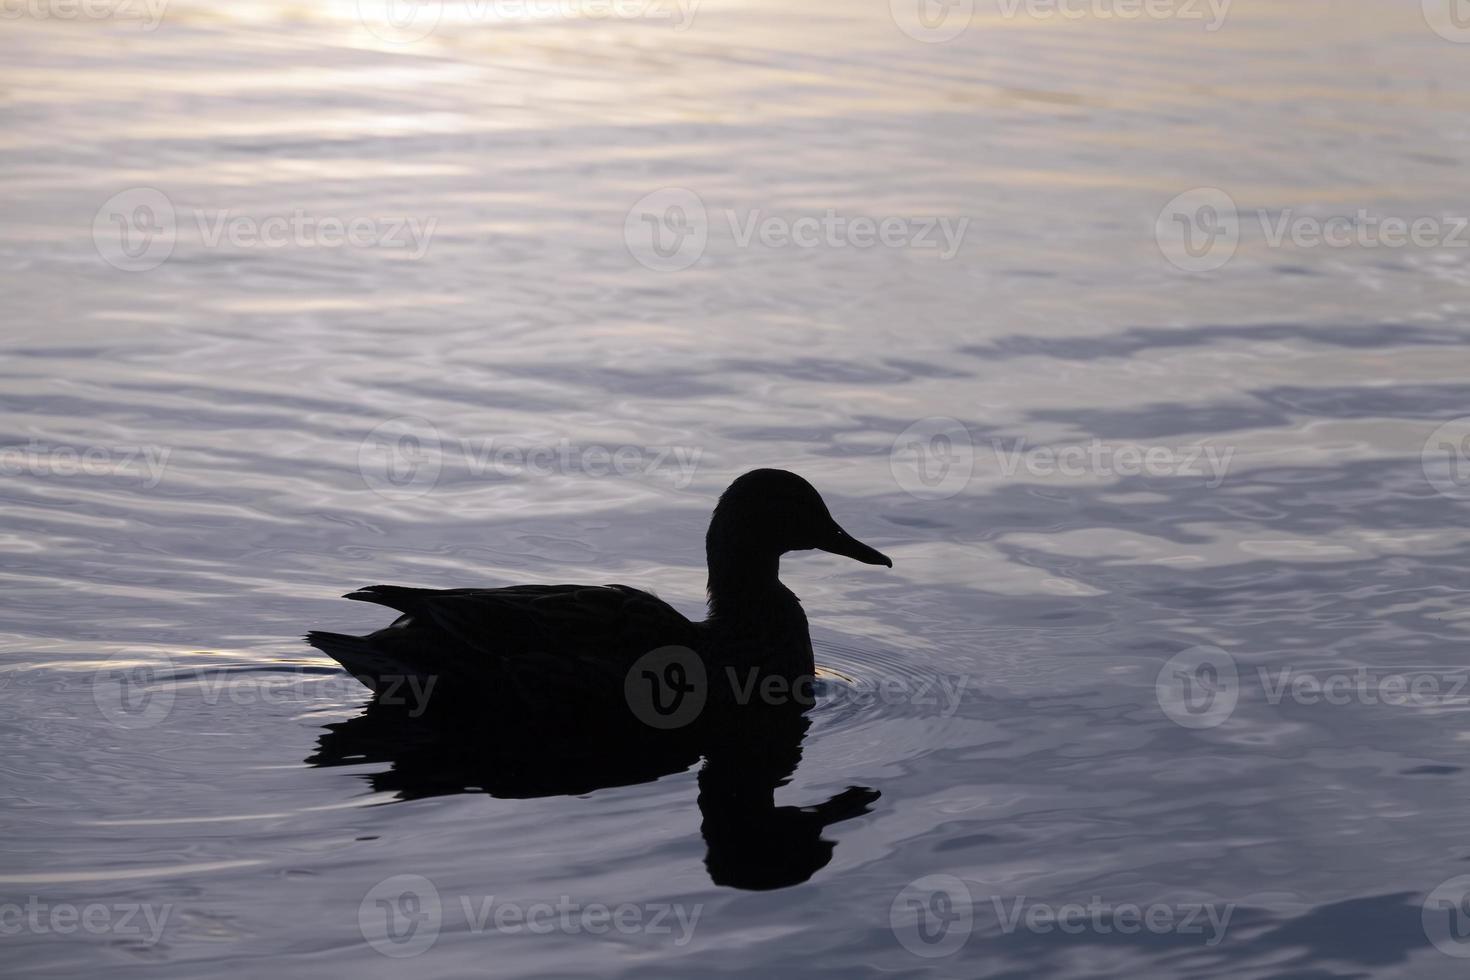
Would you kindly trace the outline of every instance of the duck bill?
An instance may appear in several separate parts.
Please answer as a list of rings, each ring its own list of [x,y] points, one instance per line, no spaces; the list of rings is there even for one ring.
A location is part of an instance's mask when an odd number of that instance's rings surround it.
[[[887,556],[850,535],[834,522],[831,529],[818,546],[820,550],[854,559],[865,564],[886,566],[892,569],[893,563]]]

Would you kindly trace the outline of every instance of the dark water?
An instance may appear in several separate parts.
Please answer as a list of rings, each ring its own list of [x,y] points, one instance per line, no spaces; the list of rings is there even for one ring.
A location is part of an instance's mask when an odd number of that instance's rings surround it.
[[[1223,20],[1106,18],[1106,3],[1074,20],[981,2],[968,25],[894,4],[701,3],[686,27],[648,17],[503,16],[453,6],[420,41],[364,30],[354,4],[177,3],[156,27],[30,11],[0,30],[0,267],[4,272],[0,723],[5,731],[0,929],[14,976],[531,976],[1461,976],[1470,946],[1470,745],[1465,573],[1470,567],[1470,292],[1464,217],[1470,46],[1437,3],[1236,1]],[[786,809],[771,850],[800,838],[798,883],[759,892],[722,883],[695,762],[654,782],[525,800],[487,794],[448,759],[321,758],[366,693],[298,639],[306,629],[367,631],[387,616],[336,597],[364,583],[630,582],[701,614],[704,526],[715,495],[742,470],[794,468],[818,485],[845,526],[895,558],[893,571],[801,554],[782,566],[812,620],[825,691],[774,806],[817,806],[862,786],[882,795],[823,831]],[[1396,247],[1383,219],[1429,222]]]

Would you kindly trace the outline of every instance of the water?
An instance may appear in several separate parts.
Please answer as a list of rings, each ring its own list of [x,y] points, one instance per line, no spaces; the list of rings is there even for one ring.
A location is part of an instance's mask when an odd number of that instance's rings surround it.
[[[8,967],[24,976],[574,976],[1456,976],[1466,839],[1465,498],[1467,291],[1465,46],[1436,34],[1414,3],[1236,1],[1224,20],[1042,17],[981,2],[966,30],[943,44],[909,38],[883,4],[705,1],[690,22],[514,16],[451,6],[421,41],[384,40],[361,26],[354,5],[174,1],[157,28],[29,10],[0,34],[3,373],[4,795],[0,866]],[[831,825],[805,882],[763,892],[716,884],[701,826],[697,764],[647,783],[531,799],[501,798],[449,777],[431,794],[406,793],[386,761],[312,765],[325,736],[361,714],[364,694],[298,638],[307,629],[367,631],[387,617],[336,597],[359,585],[627,581],[700,614],[703,530],[713,498],[736,473],[768,464],[811,478],[849,529],[895,558],[892,572],[811,553],[787,558],[783,578],[804,599],[827,682],[780,806],[818,805],[857,785],[881,792],[868,813]],[[1420,245],[1330,247],[1281,228],[1333,218],[1431,220]],[[627,911],[626,928],[529,930],[482,912],[559,904]],[[831,216],[894,219],[892,245],[817,228]],[[402,874],[431,882],[441,915],[404,899]],[[401,934],[372,933],[386,879]],[[815,246],[782,245],[781,230],[805,217]],[[1155,911],[1157,927],[1127,931],[1130,904]],[[1049,927],[1071,902],[1102,911]]]

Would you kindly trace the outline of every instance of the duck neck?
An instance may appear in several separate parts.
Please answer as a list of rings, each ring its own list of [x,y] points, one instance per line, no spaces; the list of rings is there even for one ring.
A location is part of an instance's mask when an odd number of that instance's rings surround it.
[[[768,609],[773,597],[785,591],[779,580],[779,553],[758,551],[749,547],[717,551],[711,548],[708,557],[709,567],[708,590],[710,618],[724,620],[757,617]]]

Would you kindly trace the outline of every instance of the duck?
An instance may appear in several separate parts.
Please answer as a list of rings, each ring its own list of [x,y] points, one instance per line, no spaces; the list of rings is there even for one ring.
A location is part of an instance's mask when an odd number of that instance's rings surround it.
[[[807,618],[798,597],[779,580],[781,557],[792,552],[820,550],[874,566],[894,567],[890,558],[842,529],[818,491],[801,475],[766,467],[739,475],[717,500],[705,537],[708,614],[696,623],[653,594],[627,585],[516,585],[504,587],[435,589],[376,584],[347,593],[344,598],[385,606],[401,614],[391,624],[363,637],[311,630],[304,640],[336,661],[372,692],[376,703],[428,709],[448,703],[482,718],[575,719],[592,730],[610,715],[656,728],[677,728],[700,716],[708,706],[789,703],[810,707],[815,665]]]

